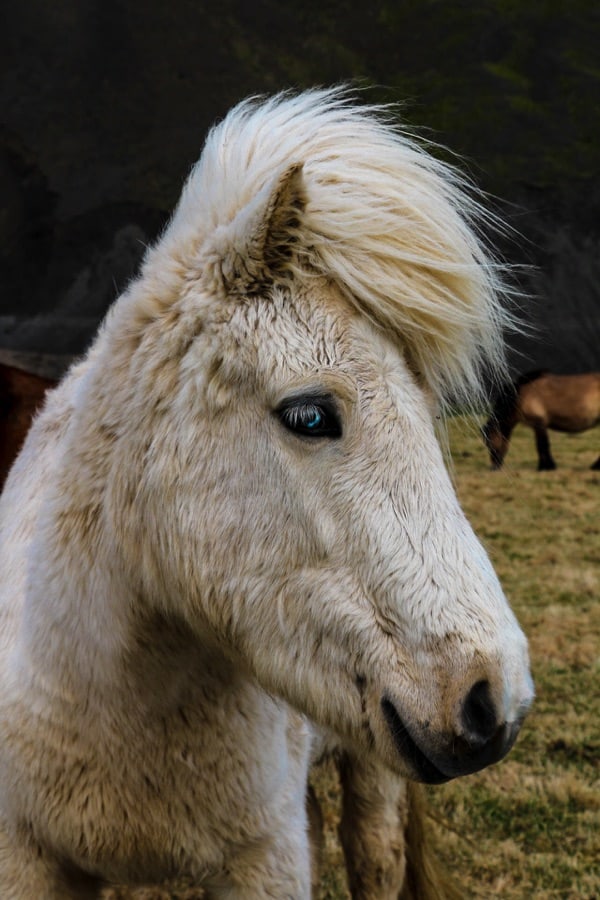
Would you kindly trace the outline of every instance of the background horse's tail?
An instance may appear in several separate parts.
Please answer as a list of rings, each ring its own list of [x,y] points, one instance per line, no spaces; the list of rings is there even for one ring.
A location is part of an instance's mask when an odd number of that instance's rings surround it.
[[[463,900],[465,894],[458,890],[441,863],[437,854],[430,820],[428,823],[426,794],[422,785],[408,782],[409,813],[405,836],[406,867],[405,882],[399,900]]]

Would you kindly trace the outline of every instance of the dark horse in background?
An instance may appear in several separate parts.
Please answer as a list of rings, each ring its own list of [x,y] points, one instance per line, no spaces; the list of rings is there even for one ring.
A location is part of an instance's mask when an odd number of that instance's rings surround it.
[[[600,372],[575,375],[559,375],[543,370],[523,374],[516,382],[507,384],[497,397],[490,417],[482,429],[485,443],[489,451],[492,467],[497,469],[501,467],[508,450],[511,434],[516,425],[522,423],[534,430],[539,461],[538,470],[552,470],[557,467],[550,450],[548,429],[569,433],[576,433],[592,428],[600,422]],[[590,468],[600,471],[600,456]]]
[[[40,406],[47,390],[56,383],[52,380],[7,364],[0,363],[0,492],[11,465],[23,442],[31,423],[34,413]]]

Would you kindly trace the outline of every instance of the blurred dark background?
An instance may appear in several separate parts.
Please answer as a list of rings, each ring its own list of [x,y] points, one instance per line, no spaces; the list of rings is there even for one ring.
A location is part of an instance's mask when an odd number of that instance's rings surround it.
[[[201,147],[208,126],[247,94],[359,79],[369,101],[403,101],[403,120],[452,151],[519,236],[502,244],[504,257],[524,267],[519,282],[530,297],[524,305],[536,335],[513,341],[512,368],[550,367],[563,372],[600,368],[600,7],[592,0],[484,0],[478,3],[453,0],[223,0],[213,3],[191,0],[3,0],[0,17],[0,353],[52,354],[57,368],[85,348],[106,309],[136,270],[145,245],[158,234]]]

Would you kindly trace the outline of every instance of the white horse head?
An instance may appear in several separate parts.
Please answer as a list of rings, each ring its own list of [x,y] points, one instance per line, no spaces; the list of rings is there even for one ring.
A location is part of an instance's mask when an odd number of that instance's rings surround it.
[[[209,634],[245,665],[263,687],[398,769],[431,781],[470,771],[500,758],[511,744],[531,698],[525,643],[485,554],[459,507],[433,433],[434,408],[448,390],[461,397],[475,389],[482,356],[492,366],[500,364],[498,282],[467,221],[472,208],[447,172],[367,110],[349,106],[338,93],[316,92],[237,108],[212,133],[165,236],[148,258],[141,278],[117,306],[104,337],[106,367],[118,364],[118,378],[106,373],[99,380],[108,402],[89,397],[89,419],[119,421],[110,454],[122,461],[107,483],[105,498],[125,569],[147,601],[183,616],[200,635]]]
[[[43,659],[45,684],[62,681],[104,691],[105,704],[126,689],[166,710],[186,679],[225,666],[333,732],[361,753],[373,755],[399,773],[432,782],[471,772],[501,758],[511,745],[533,696],[525,642],[488,559],[459,506],[435,436],[434,421],[447,393],[463,398],[477,395],[482,362],[497,371],[502,365],[500,282],[469,221],[479,213],[456,177],[391,126],[379,110],[351,105],[342,91],[316,91],[240,105],[212,131],[167,231],[147,256],[140,277],[116,303],[86,361],[69,376],[38,420],[3,497],[7,552],[15,559],[3,596],[22,591],[14,642],[29,662]],[[169,669],[146,644],[151,617],[183,632],[194,653]]]

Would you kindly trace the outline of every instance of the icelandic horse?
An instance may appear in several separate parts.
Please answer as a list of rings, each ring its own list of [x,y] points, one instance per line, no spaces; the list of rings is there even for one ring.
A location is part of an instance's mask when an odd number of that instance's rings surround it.
[[[435,424],[447,398],[478,399],[485,364],[498,376],[504,367],[501,333],[506,321],[502,276],[476,233],[482,208],[457,174],[396,128],[388,111],[355,103],[344,89],[324,89],[243,102],[211,131],[168,227],[146,256],[139,275],[112,307],[87,354],[48,396],[8,477],[0,502],[0,894],[4,900],[98,897],[106,885],[158,883],[178,876],[203,889],[207,898],[309,898],[313,876],[306,798],[309,766],[324,744],[340,748],[345,813],[341,828],[354,898],[389,898],[428,880],[425,858],[410,836],[423,823],[407,814],[406,779],[434,784],[479,770],[505,757],[533,699],[526,640],[458,502],[436,437]],[[405,873],[404,825],[412,852]]]
[[[506,383],[495,399],[491,414],[482,429],[483,438],[489,453],[492,468],[497,469],[501,468],[509,448],[512,432],[517,424],[524,424],[534,430],[538,462],[538,471],[555,470],[557,466],[551,452],[548,430],[575,434],[592,428],[600,423],[600,371],[580,374],[555,374],[546,370],[537,370],[521,375],[516,381]],[[600,470],[600,457],[590,466],[594,470]]]

